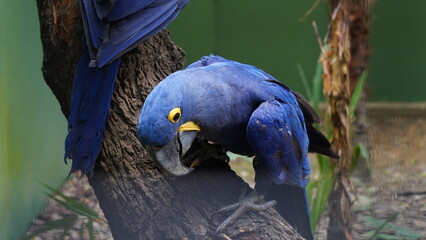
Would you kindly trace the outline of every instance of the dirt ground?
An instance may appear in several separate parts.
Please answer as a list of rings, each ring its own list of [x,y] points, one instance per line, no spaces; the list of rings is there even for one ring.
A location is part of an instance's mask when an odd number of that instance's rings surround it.
[[[398,233],[403,233],[399,227],[412,230],[418,234],[420,239],[426,239],[426,105],[413,105],[403,108],[397,106],[385,108],[379,105],[371,107],[369,113],[370,124],[369,141],[372,146],[371,151],[373,175],[372,181],[366,184],[360,183],[357,187],[363,195],[370,199],[372,203],[371,208],[356,212],[355,236],[360,236],[370,229],[362,221],[367,216],[383,219],[387,218],[393,214],[397,214],[396,219],[390,227],[384,229],[384,232],[398,236],[402,239],[408,239],[410,234],[404,235]]]
[[[353,207],[355,216],[354,231],[354,239],[369,239],[366,233],[376,230],[381,223],[395,214],[396,219],[384,227],[381,233],[388,235],[386,239],[426,239],[426,108],[426,104],[394,105],[376,104],[369,107],[368,117],[369,127],[368,139],[370,146],[372,173],[371,180],[364,177],[353,177],[352,181],[357,193],[357,199]],[[323,217],[315,239],[326,239],[327,218]]]
[[[353,184],[357,193],[357,199],[353,207],[355,216],[354,229],[354,239],[368,239],[368,233],[377,230],[383,222],[393,216],[394,220],[384,226],[380,232],[387,239],[426,239],[426,104],[392,105],[377,104],[369,106],[368,122],[369,126],[368,140],[370,144],[370,150],[372,170],[371,178],[361,177],[353,177]],[[77,183],[70,181],[64,184],[63,191],[66,195],[74,197],[96,210],[101,217],[94,222],[94,229],[95,239],[112,239],[107,222],[104,217],[91,188],[85,179]],[[49,201],[45,209],[35,220],[29,232],[33,231],[47,221],[73,215],[53,201]],[[251,165],[246,161],[238,161],[232,163],[239,175],[248,179],[252,178]],[[326,239],[326,232],[328,220],[325,213],[315,235],[315,239]],[[80,239],[80,233],[81,221],[72,227],[69,235],[64,239]],[[43,234],[39,239],[59,239],[62,233],[60,229]],[[88,237],[87,230],[84,236]]]

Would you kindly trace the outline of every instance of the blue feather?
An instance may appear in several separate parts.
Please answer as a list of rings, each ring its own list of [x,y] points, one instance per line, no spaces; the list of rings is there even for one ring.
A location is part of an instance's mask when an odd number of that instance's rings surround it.
[[[301,166],[310,165],[307,156],[309,141],[306,131],[304,120],[298,105],[289,104],[276,100],[271,100],[261,104],[252,114],[247,127],[247,136],[250,145],[259,159],[271,180],[278,184],[284,183],[301,187],[305,187],[307,183],[306,178],[309,174],[309,168],[305,169]],[[302,117],[301,122],[299,117]]]
[[[108,114],[115,81],[119,66],[119,59],[108,65],[102,68],[87,68],[91,59],[86,46],[85,50],[77,63],[76,72],[73,85],[71,111],[68,120],[68,125],[69,133],[66,139],[65,148],[65,160],[68,158],[73,159],[72,164],[71,173],[80,169],[85,173],[92,172],[95,161],[99,153],[103,136],[103,132]]]
[[[249,156],[255,155],[254,167],[256,172],[256,183],[255,190],[262,195],[273,194],[279,202],[289,204],[286,208],[294,208],[288,213],[289,222],[302,233],[305,238],[312,239],[309,220],[309,208],[305,189],[311,172],[307,153],[310,145],[310,137],[307,130],[307,126],[312,127],[313,121],[317,119],[317,115],[309,111],[300,95],[296,94],[286,86],[267,73],[253,66],[225,59],[219,56],[209,55],[191,64],[185,69],[172,74],[158,84],[146,99],[140,115],[138,126],[138,136],[142,144],[160,147],[167,145],[176,135],[180,124],[191,121],[200,127],[199,135],[210,141],[221,145],[228,151]],[[168,112],[177,107],[181,108],[182,114],[180,123],[173,123],[167,119]]]
[[[106,0],[103,2],[96,1],[95,5],[98,18],[104,20],[112,22],[113,21],[118,21],[127,17],[141,10],[146,8],[154,3],[160,1],[150,0]]]
[[[68,118],[68,126],[69,132],[65,142],[65,160],[72,159],[71,173],[80,170],[84,173],[91,173],[100,150],[105,126],[113,93],[115,79],[117,75],[120,61],[119,57],[132,49],[142,42],[161,30],[173,20],[189,0],[80,0],[85,34],[85,41],[88,45],[83,48],[82,54],[77,64],[74,78],[70,114]]]
[[[91,0],[81,0],[82,12],[85,29],[86,38],[88,39],[89,48],[93,61],[90,65],[101,67],[109,63],[135,47],[145,40],[159,32],[172,21],[189,1],[189,0],[112,0],[97,1]]]

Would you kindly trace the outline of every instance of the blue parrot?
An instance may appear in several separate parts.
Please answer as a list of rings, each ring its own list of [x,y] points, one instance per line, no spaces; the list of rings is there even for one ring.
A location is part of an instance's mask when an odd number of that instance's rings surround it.
[[[96,159],[100,151],[105,126],[113,93],[115,79],[118,72],[120,61],[119,57],[134,48],[142,42],[160,31],[169,24],[190,0],[81,0],[80,5],[85,33],[83,48],[81,56],[77,63],[72,90],[71,108],[68,120],[68,135],[65,142],[65,160],[72,159],[71,172],[81,171],[86,174],[92,173]]]
[[[183,161],[194,140],[197,135],[209,141],[222,146],[226,150],[240,155],[254,156],[255,180],[256,184],[254,190],[237,203],[223,208],[219,211],[235,210],[236,211],[217,228],[218,233],[243,212],[249,209],[261,210],[276,204],[274,200],[262,203],[270,192],[269,199],[274,196],[278,201],[277,206],[285,219],[306,239],[312,239],[309,218],[309,207],[305,188],[311,172],[307,152],[316,152],[336,158],[336,154],[323,134],[314,128],[312,124],[321,120],[305,99],[299,94],[294,92],[266,72],[252,66],[225,59],[219,56],[209,55],[190,65],[185,69],[172,74],[158,84],[148,96],[141,111],[137,131],[140,142],[151,154],[154,160],[169,173],[179,176],[187,174],[192,171]]]

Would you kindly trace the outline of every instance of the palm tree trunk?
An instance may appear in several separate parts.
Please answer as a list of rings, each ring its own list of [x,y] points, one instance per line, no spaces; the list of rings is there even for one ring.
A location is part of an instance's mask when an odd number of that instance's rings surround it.
[[[330,221],[328,231],[328,239],[352,239],[352,211],[351,213],[353,189],[349,178],[351,147],[351,128],[349,112],[350,92],[350,75],[349,71],[351,58],[350,46],[350,26],[349,11],[351,4],[351,0],[330,0],[329,3],[331,7],[331,17],[328,47],[328,51],[324,52],[322,57],[324,74],[323,77],[324,93],[328,98],[328,105],[330,113],[330,119],[332,127],[332,143],[336,149],[340,157],[338,164],[338,172],[334,182],[333,189],[329,199],[330,217]]]

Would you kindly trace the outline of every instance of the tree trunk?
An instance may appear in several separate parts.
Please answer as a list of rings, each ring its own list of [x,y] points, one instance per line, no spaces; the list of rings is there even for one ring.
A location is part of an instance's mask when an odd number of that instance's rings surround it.
[[[209,239],[218,238],[213,233],[216,226],[226,215],[220,215],[220,219],[210,219],[213,213],[221,207],[236,202],[245,184],[229,167],[225,161],[219,159],[226,157],[224,153],[213,148],[220,157],[210,157],[188,176],[176,178],[170,177],[159,171],[139,143],[135,131],[138,117],[143,101],[152,88],[162,79],[171,73],[182,68],[184,63],[184,52],[169,40],[168,32],[164,30],[148,40],[141,46],[122,57],[121,67],[117,79],[109,116],[104,136],[102,151],[95,167],[94,176],[89,179],[111,228],[114,239]],[[82,29],[77,0],[37,0],[44,54],[42,70],[47,83],[57,98],[65,115],[68,116],[74,67],[81,49]],[[227,228],[221,238],[244,239],[302,239],[273,208],[261,213],[246,213],[234,224]]]
[[[350,165],[352,149],[351,138],[351,124],[349,112],[350,93],[350,73],[351,51],[350,24],[350,10],[354,0],[329,0],[331,8],[331,14],[329,46],[327,50],[322,57],[324,73],[323,79],[324,83],[324,92],[328,99],[332,129],[332,143],[336,149],[340,157],[338,164],[338,172],[334,182],[332,192],[329,198],[330,220],[328,231],[328,239],[352,239],[352,213],[351,209],[353,201],[353,188],[350,179]]]

